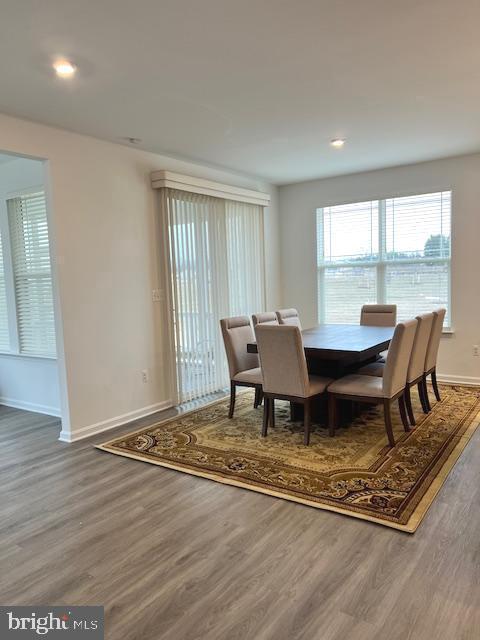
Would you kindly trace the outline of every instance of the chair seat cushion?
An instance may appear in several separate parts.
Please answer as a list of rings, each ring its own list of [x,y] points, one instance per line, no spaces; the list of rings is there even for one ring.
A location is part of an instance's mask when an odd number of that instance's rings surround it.
[[[309,377],[309,397],[315,395],[323,393],[327,387],[334,380],[326,377],[311,375]]]
[[[234,381],[239,382],[248,383],[253,385],[258,384],[262,384],[262,378],[261,371],[260,367],[255,368],[243,371],[236,374],[233,379]]]
[[[338,394],[379,398],[384,398],[383,387],[383,379],[375,376],[352,374],[339,379],[330,384],[328,388],[329,392]]]
[[[357,373],[364,375],[382,377],[384,372],[384,363],[378,361],[366,365],[357,370]]]

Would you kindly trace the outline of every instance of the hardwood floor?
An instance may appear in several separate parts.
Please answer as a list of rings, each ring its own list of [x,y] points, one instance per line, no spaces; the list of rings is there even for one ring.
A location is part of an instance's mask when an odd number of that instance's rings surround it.
[[[477,640],[480,632],[480,431],[470,442],[416,534],[412,536],[386,528],[97,451],[92,445],[119,433],[152,422],[153,418],[71,445],[58,442],[59,420],[0,406],[0,604],[97,604],[105,606],[107,638],[114,640],[225,640],[314,640]]]

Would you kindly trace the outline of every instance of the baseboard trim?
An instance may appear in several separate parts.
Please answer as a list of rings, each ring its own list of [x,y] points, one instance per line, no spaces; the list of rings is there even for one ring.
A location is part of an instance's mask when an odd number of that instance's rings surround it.
[[[38,413],[44,414],[56,417],[61,417],[61,412],[59,408],[24,401],[6,397],[0,396],[0,405],[4,405],[10,407]]]
[[[72,443],[90,437],[97,434],[129,423],[140,418],[145,417],[154,413],[173,407],[174,403],[170,400],[168,400],[144,407],[140,409],[116,416],[110,419],[106,420],[74,430],[74,432],[61,431],[59,438],[61,442]]]
[[[480,377],[462,376],[453,375],[447,374],[441,374],[437,373],[437,377],[438,381],[444,384],[456,385],[471,386],[480,386]]]

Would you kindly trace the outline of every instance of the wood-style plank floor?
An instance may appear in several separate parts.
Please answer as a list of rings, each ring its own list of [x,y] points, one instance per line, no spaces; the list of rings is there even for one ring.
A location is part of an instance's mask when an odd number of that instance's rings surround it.
[[[71,445],[58,442],[59,420],[0,406],[0,604],[96,604],[105,606],[107,638],[114,640],[236,640],[317,640],[477,640],[480,636],[480,432],[473,437],[417,532],[413,536],[366,522],[288,502],[98,451],[93,446],[126,428]],[[153,421],[151,417],[130,426],[129,430]]]

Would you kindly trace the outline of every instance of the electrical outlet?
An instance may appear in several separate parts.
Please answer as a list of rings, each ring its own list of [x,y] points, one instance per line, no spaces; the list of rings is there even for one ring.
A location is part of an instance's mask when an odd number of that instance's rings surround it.
[[[473,345],[473,355],[474,357],[478,357],[480,354],[480,349],[479,345]]]
[[[145,369],[141,371],[142,381],[144,383],[148,383],[149,379],[149,374],[148,369]]]

